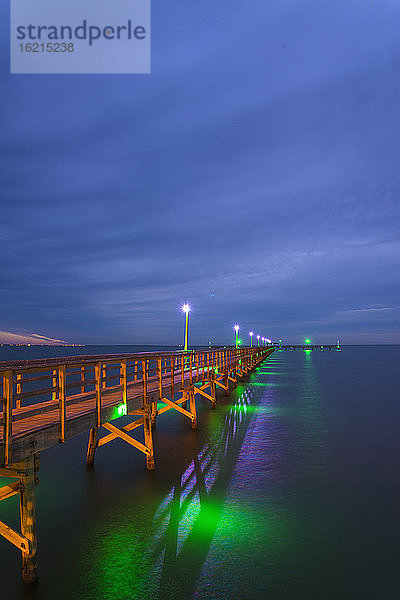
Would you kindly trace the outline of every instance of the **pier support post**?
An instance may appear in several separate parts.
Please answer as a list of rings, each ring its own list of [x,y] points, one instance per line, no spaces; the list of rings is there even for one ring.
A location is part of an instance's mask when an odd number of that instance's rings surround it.
[[[147,407],[145,407],[144,416],[144,437],[145,445],[149,451],[146,455],[146,465],[148,470],[154,470],[155,468],[154,452],[153,443],[152,431],[151,420],[151,415],[149,410],[146,410]]]
[[[212,409],[215,409],[216,407],[216,392],[215,375],[214,371],[211,371],[210,376],[210,386],[212,401]]]
[[[157,409],[157,401],[153,401],[151,404],[151,425],[152,429],[155,429],[156,425]]]
[[[225,396],[229,396],[230,391],[229,388],[229,376],[228,371],[224,376],[224,384],[226,388],[225,392]]]
[[[197,427],[197,416],[195,399],[195,395],[193,387],[188,391],[189,397],[190,411],[194,418],[193,417],[191,425],[192,429],[196,429]]]
[[[33,455],[25,459],[24,464],[24,474],[20,479],[20,509],[21,533],[29,542],[29,552],[22,552],[22,578],[25,583],[31,584],[36,582],[38,577],[37,552],[36,512],[35,505],[35,459]],[[36,461],[36,467],[38,467],[38,461]]]
[[[87,457],[86,460],[87,466],[92,467],[94,464],[95,454],[97,446],[98,440],[98,428],[96,427],[90,429],[89,436],[87,453]]]

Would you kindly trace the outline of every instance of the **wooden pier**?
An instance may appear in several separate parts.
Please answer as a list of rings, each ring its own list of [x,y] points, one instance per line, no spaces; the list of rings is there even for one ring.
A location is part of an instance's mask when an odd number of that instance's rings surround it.
[[[116,439],[121,439],[145,455],[147,468],[151,470],[156,467],[153,445],[153,431],[158,417],[172,408],[188,418],[193,429],[197,428],[196,397],[205,398],[215,409],[218,387],[228,394],[230,385],[235,385],[274,351],[274,347],[255,347],[251,348],[222,348],[181,352],[131,354],[74,357],[8,362],[0,362],[0,376],[3,410],[0,414],[0,477],[10,478],[12,482],[0,487],[0,501],[17,494],[20,498],[21,533],[0,521],[0,534],[22,552],[22,578],[27,583],[34,583],[38,578],[35,500],[35,487],[38,483],[39,462],[40,452],[84,432],[88,432],[87,466],[94,465],[96,449]],[[125,415],[132,417],[132,421],[121,427],[112,422]],[[130,434],[136,429],[142,430],[142,442]],[[108,432],[100,438],[99,430]]]
[[[341,349],[340,345],[325,345],[327,344],[321,345],[312,344],[292,345],[277,345],[277,344],[273,347],[278,350],[311,350],[309,351],[318,350],[330,350],[328,351],[336,350],[336,351]]]

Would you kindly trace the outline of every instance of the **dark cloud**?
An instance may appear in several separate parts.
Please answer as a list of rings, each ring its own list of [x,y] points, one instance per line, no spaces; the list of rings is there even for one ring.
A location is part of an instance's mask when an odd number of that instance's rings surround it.
[[[398,338],[398,258],[400,125],[398,5],[395,1],[354,3],[344,2],[254,2],[250,5],[235,1],[206,2],[153,4],[153,64],[151,76],[10,76],[3,54],[1,185],[1,330],[35,332],[76,342],[179,343],[183,322],[177,306],[186,299],[193,303],[192,340],[197,343],[230,341],[232,323],[239,321],[245,334],[250,328],[266,336],[298,339],[306,334],[327,342],[338,336],[350,342],[392,342]],[[9,21],[3,14],[3,30]]]

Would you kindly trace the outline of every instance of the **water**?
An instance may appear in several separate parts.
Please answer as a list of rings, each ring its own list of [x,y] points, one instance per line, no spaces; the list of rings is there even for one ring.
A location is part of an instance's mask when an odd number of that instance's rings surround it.
[[[228,398],[221,396],[215,412],[199,399],[199,430],[192,432],[187,419],[173,411],[160,417],[155,435],[157,471],[146,472],[141,454],[119,440],[97,450],[95,470],[85,469],[86,436],[80,436],[67,443],[43,452],[37,496],[38,508],[40,583],[35,589],[25,590],[19,579],[19,553],[7,541],[0,540],[1,598],[36,600],[73,599],[93,600],[218,599],[302,600],[373,599],[398,600],[400,594],[398,575],[399,499],[399,384],[398,369],[400,348],[395,346],[346,347],[340,352],[277,352]],[[17,500],[12,498],[0,504],[0,519],[17,528]]]

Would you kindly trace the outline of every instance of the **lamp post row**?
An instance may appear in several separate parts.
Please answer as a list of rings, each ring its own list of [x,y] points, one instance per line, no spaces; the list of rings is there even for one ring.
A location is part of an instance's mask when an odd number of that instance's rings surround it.
[[[189,314],[191,311],[191,307],[186,301],[181,307],[182,312],[185,314],[185,325],[184,346],[184,350],[187,351],[188,347],[188,340],[189,318]],[[235,348],[238,348],[242,341],[239,338],[239,334],[240,326],[236,323],[233,328],[235,333]],[[272,342],[269,338],[262,337],[257,333],[257,346],[261,345],[260,344],[260,338],[264,347],[266,342],[270,344]],[[250,340],[250,347],[254,346],[253,345],[253,341],[252,339],[254,334],[253,330],[249,332]]]

